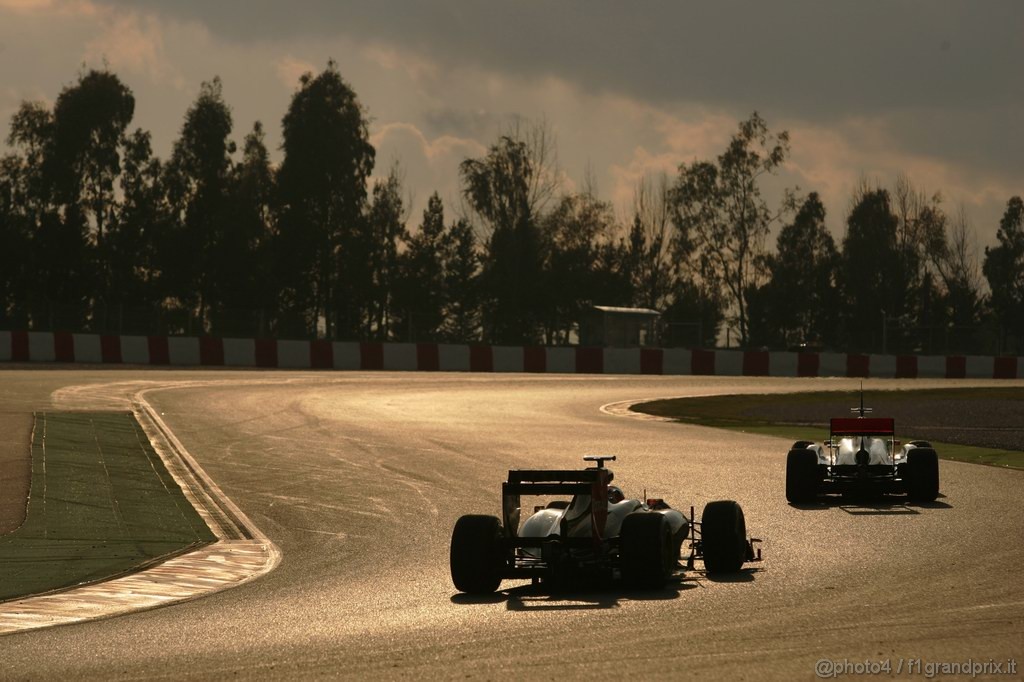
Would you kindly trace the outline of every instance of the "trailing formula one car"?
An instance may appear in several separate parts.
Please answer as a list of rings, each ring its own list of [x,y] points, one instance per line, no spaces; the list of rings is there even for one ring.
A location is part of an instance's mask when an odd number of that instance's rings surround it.
[[[830,438],[822,443],[803,441],[794,443],[787,457],[786,482],[786,497],[790,503],[806,503],[815,501],[821,494],[838,493],[847,495],[906,494],[909,501],[918,503],[935,501],[939,491],[939,471],[937,453],[927,441],[912,441],[902,445],[895,437],[894,418],[865,417],[872,409],[863,407],[863,393],[860,407],[850,408],[859,416],[830,419]]]
[[[707,503],[700,522],[695,521],[692,506],[689,518],[660,499],[626,499],[618,487],[610,485],[615,474],[603,465],[616,457],[588,456],[583,459],[596,465],[582,470],[511,470],[502,487],[502,518],[483,515],[465,515],[457,520],[451,539],[450,566],[453,583],[460,592],[484,594],[495,592],[503,579],[532,579],[534,583],[549,583],[554,585],[607,584],[619,580],[631,588],[661,589],[676,571],[684,543],[689,539],[688,568],[693,568],[694,559],[702,559],[707,573],[727,573],[739,571],[744,562],[761,559],[753,544],[760,540],[747,538],[743,511],[734,500]],[[532,514],[520,525],[522,496],[563,497],[534,507]]]

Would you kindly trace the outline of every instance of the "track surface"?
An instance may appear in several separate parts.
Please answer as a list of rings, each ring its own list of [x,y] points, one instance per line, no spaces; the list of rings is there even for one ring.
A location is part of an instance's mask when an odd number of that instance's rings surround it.
[[[533,679],[636,676],[655,679],[813,679],[816,660],[880,661],[919,658],[926,662],[1024,660],[1024,570],[1020,564],[1024,514],[1020,499],[1024,473],[943,461],[940,503],[927,507],[843,505],[803,511],[786,505],[783,492],[786,441],[612,415],[599,411],[605,403],[642,398],[725,393],[856,389],[860,380],[693,377],[595,377],[515,375],[4,370],[0,372],[0,410],[10,414],[53,406],[53,392],[67,386],[124,383],[97,393],[61,391],[62,403],[98,402],[94,395],[133,392],[143,385],[181,386],[146,396],[213,480],[284,552],[280,567],[260,580],[203,599],[117,618],[0,637],[0,679],[297,677]],[[549,595],[517,582],[489,600],[456,595],[448,577],[448,544],[452,525],[461,513],[500,513],[499,487],[508,467],[578,467],[582,454],[617,454],[616,479],[628,496],[659,495],[682,508],[726,497],[742,503],[751,531],[764,539],[765,562],[731,581],[712,581],[696,570],[675,588],[656,593],[611,592]],[[948,386],[950,381],[870,381],[870,389]]]

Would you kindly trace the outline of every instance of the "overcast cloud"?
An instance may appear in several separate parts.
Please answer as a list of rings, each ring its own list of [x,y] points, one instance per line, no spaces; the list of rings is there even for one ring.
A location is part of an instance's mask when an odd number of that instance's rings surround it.
[[[950,208],[963,203],[983,245],[990,243],[1007,198],[1024,191],[1024,3],[1014,2],[594,2],[338,2],[328,1],[0,0],[0,114],[6,122],[23,98],[52,101],[82,68],[108,64],[137,95],[136,125],[153,130],[157,152],[165,156],[202,81],[219,74],[234,115],[236,141],[259,119],[265,123],[271,145],[279,144],[279,124],[301,72],[321,70],[332,56],[370,114],[380,173],[399,160],[418,209],[435,188],[451,203],[458,195],[457,162],[482,152],[512,115],[546,120],[556,135],[561,165],[571,185],[592,172],[601,194],[625,211],[635,182],[647,172],[673,172],[679,163],[717,155],[740,120],[758,109],[774,131],[790,130],[794,155],[781,182],[824,195],[832,228],[840,235],[850,192],[862,176],[887,184],[901,171],[926,192],[941,191]]]

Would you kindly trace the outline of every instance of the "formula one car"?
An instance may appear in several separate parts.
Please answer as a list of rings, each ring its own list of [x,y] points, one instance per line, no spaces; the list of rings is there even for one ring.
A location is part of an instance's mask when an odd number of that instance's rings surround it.
[[[688,568],[693,568],[694,559],[701,559],[708,574],[738,572],[745,561],[760,560],[760,549],[755,552],[754,543],[761,540],[747,538],[743,511],[735,501],[716,501],[705,505],[701,522],[695,521],[692,506],[689,518],[660,499],[626,499],[618,487],[610,485],[615,474],[604,465],[615,456],[587,456],[583,459],[596,465],[582,470],[511,470],[502,487],[502,519],[484,515],[466,515],[458,519],[451,538],[450,566],[453,583],[460,592],[484,594],[495,592],[503,579],[527,578],[554,586],[607,585],[619,581],[635,589],[661,589],[678,569],[683,545],[689,539]],[[520,525],[522,496],[572,496],[535,506],[532,514]]]
[[[850,408],[858,417],[831,418],[829,439],[820,444],[807,441],[796,441],[788,453],[786,475],[786,497],[790,503],[806,503],[815,501],[819,496],[831,493],[858,496],[877,494],[906,494],[909,501],[918,503],[935,501],[939,491],[939,471],[937,453],[928,441],[914,441],[904,444],[894,438],[894,418],[865,417],[872,409],[864,407],[862,394],[860,407]]]

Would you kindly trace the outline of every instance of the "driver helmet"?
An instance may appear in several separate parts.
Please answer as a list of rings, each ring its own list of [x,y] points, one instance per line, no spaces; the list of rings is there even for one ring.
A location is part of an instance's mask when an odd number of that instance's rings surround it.
[[[620,488],[614,485],[609,485],[607,489],[607,497],[609,503],[617,503],[623,501],[625,498],[624,494]]]

